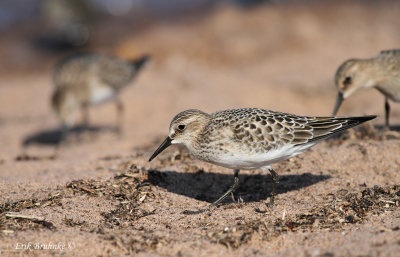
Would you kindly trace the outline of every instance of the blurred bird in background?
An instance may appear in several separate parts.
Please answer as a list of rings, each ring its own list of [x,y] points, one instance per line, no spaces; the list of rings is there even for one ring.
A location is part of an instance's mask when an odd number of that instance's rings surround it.
[[[88,44],[91,33],[91,28],[96,20],[96,14],[94,6],[90,5],[88,1],[80,0],[44,0],[40,8],[41,15],[45,23],[44,31],[39,42],[43,47],[53,49],[67,49],[81,47]]]
[[[350,59],[344,62],[338,69],[335,75],[335,82],[338,92],[336,103],[334,108],[333,115],[336,115],[344,99],[346,99],[360,89],[373,87],[375,88],[385,95],[385,126],[389,129],[389,122],[390,110],[389,99],[396,102],[400,102],[400,49],[396,50],[389,50],[381,51],[377,56],[367,59]]]
[[[62,140],[66,139],[68,131],[75,122],[76,114],[80,108],[82,112],[84,126],[88,127],[89,121],[88,106],[102,103],[111,100],[116,102],[118,113],[118,131],[121,132],[123,106],[118,96],[121,90],[127,86],[137,75],[150,58],[148,55],[129,61],[122,60],[116,57],[106,55],[97,53],[81,53],[69,56],[57,63],[54,70],[54,79],[55,89],[52,98],[52,105],[62,124]]]

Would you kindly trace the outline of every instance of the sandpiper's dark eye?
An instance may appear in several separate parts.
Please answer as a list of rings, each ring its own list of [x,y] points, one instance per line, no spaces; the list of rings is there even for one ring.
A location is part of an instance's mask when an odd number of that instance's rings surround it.
[[[180,124],[179,126],[178,124],[178,128],[181,132],[182,131],[185,129],[185,125],[184,124]]]
[[[352,79],[351,76],[346,76],[344,82],[343,80],[343,84],[347,85],[351,83]]]

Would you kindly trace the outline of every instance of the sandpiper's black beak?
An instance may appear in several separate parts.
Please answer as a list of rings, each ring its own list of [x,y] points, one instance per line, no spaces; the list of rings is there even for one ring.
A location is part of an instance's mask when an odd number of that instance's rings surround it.
[[[333,113],[333,116],[336,116],[337,113],[339,108],[341,105],[343,101],[343,94],[340,92],[339,91],[337,98]]]
[[[149,163],[153,159],[165,149],[169,146],[171,145],[171,143],[172,139],[169,137],[167,137],[164,141],[157,149],[150,158],[149,161]]]

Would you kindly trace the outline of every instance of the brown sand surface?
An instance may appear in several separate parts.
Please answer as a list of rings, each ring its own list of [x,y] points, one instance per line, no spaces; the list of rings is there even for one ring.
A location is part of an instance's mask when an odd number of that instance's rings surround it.
[[[134,34],[126,34],[121,41],[95,46],[100,50],[127,56],[133,52],[147,52],[153,55],[153,62],[144,69],[132,87],[126,88],[121,97],[126,107],[123,134],[120,138],[112,130],[116,120],[115,107],[110,103],[90,109],[92,130],[76,136],[75,142],[63,147],[54,155],[55,144],[44,144],[57,131],[58,123],[48,104],[52,89],[49,57],[36,59],[37,72],[17,71],[0,76],[0,256],[41,256],[45,255],[84,256],[119,256],[128,254],[142,256],[400,256],[400,141],[397,131],[383,131],[383,97],[374,89],[362,91],[345,101],[339,115],[379,114],[378,118],[360,129],[322,143],[305,153],[274,166],[281,177],[275,207],[264,214],[255,209],[265,210],[272,184],[270,176],[259,171],[240,171],[241,184],[234,201],[228,198],[222,206],[210,212],[194,215],[182,214],[186,210],[195,210],[207,206],[224,192],[233,181],[232,171],[191,159],[185,150],[174,145],[149,164],[148,158],[168,132],[169,122],[176,113],[186,109],[197,108],[207,112],[239,107],[257,107],[305,115],[327,116],[331,114],[336,94],[332,78],[337,67],[347,58],[373,56],[383,49],[399,48],[400,38],[400,4],[395,1],[343,3],[269,5],[259,8],[243,10],[230,6],[220,6],[202,17],[155,25]],[[400,105],[392,103],[391,122],[396,129],[400,123]],[[34,249],[35,244],[64,246],[66,249]],[[10,211],[32,218],[10,218]],[[15,249],[31,243],[30,249]],[[21,145],[24,140],[31,142],[26,148]],[[2,49],[0,56],[10,54]]]

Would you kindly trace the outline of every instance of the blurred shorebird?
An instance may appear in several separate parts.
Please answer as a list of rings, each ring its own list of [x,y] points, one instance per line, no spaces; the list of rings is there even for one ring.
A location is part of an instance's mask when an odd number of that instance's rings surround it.
[[[89,42],[92,33],[92,29],[99,17],[99,14],[96,10],[94,4],[89,1],[81,0],[42,0],[40,3],[39,12],[44,23],[41,29],[41,35],[38,39],[38,46],[47,50],[66,50],[84,46]]]
[[[240,169],[248,170],[259,169],[270,172],[272,177],[273,185],[270,202],[271,207],[274,202],[274,197],[279,179],[278,175],[270,166],[275,163],[295,156],[305,151],[322,140],[376,117],[377,116],[347,117],[307,117],[261,109],[251,108],[243,108],[216,112],[210,115],[199,110],[186,110],[176,115],[170,124],[169,135],[149,159],[149,162],[165,149],[172,144],[182,144],[186,146],[191,154],[198,159],[228,168],[234,169],[234,183],[229,190],[212,204],[216,206],[224,200],[227,196],[238,188],[239,182],[238,174]]]
[[[362,88],[375,88],[385,95],[385,126],[389,128],[389,120],[390,110],[389,99],[396,102],[400,102],[400,49],[396,50],[388,50],[382,51],[375,57],[367,59],[351,59],[344,62],[338,69],[335,75],[335,82],[338,92],[336,103],[334,108],[333,115],[336,115],[343,100],[346,99],[356,91]]]
[[[69,130],[75,121],[75,117],[79,109],[82,111],[84,125],[87,126],[89,121],[88,106],[102,103],[106,101],[113,100],[116,102],[118,114],[118,131],[121,131],[123,106],[118,97],[119,92],[132,81],[144,65],[150,58],[148,55],[131,61],[125,61],[118,58],[96,53],[82,53],[69,56],[56,64],[54,71],[54,76],[55,90],[52,96],[52,105],[62,124],[63,129],[62,138],[65,139]]]

